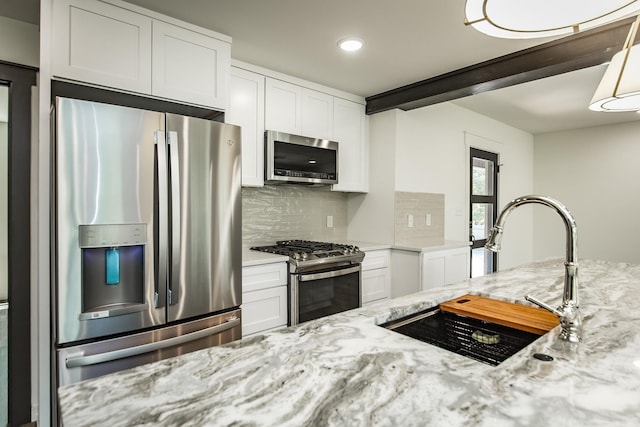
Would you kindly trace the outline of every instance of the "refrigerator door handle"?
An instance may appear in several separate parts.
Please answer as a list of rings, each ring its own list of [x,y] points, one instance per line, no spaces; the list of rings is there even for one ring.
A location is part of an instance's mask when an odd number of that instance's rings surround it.
[[[156,308],[164,307],[166,299],[167,273],[168,239],[168,213],[166,208],[168,201],[168,196],[167,192],[168,186],[167,145],[165,132],[160,130],[155,132],[155,143],[157,154],[158,186],[158,200],[160,208],[158,214],[158,266],[157,279],[155,283],[155,290],[154,299]]]
[[[169,305],[173,305],[177,304],[180,296],[179,291],[181,239],[181,211],[180,207],[182,203],[181,197],[179,152],[178,141],[178,135],[176,131],[169,131],[167,141],[170,160],[171,178],[171,257],[169,289]]]
[[[73,355],[66,358],[65,365],[69,368],[83,367],[130,357],[182,344],[212,335],[215,335],[240,325],[241,320],[234,315],[228,319],[225,323],[187,334],[156,342],[121,349],[87,356],[79,355]]]

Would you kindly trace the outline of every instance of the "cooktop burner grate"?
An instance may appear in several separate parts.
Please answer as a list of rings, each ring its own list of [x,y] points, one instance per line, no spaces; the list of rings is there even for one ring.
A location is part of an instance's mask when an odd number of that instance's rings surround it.
[[[302,240],[285,240],[281,241],[277,241],[275,245],[261,246],[251,247],[252,250],[255,250],[283,255],[290,255],[294,253],[320,253],[325,254],[330,252],[334,252],[342,254],[357,252],[359,252],[357,246],[336,243]]]
[[[316,264],[339,263],[360,263],[364,257],[364,253],[355,245],[342,244],[307,240],[283,240],[277,241],[275,245],[261,246],[255,246],[250,249],[275,254],[289,256],[291,264],[295,264],[299,268]]]

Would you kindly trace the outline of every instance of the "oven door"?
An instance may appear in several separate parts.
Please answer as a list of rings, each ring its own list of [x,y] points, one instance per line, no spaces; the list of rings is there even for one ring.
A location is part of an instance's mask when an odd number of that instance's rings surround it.
[[[310,272],[291,274],[290,324],[293,325],[359,307],[361,306],[361,264]]]

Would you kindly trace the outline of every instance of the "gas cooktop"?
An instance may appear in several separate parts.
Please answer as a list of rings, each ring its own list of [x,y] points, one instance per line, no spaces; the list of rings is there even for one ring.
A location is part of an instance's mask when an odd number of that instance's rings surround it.
[[[254,250],[281,255],[289,256],[289,262],[294,265],[300,267],[321,264],[358,263],[363,262],[364,254],[357,246],[344,244],[303,240],[285,240],[283,241],[277,241],[275,245],[250,247]]]

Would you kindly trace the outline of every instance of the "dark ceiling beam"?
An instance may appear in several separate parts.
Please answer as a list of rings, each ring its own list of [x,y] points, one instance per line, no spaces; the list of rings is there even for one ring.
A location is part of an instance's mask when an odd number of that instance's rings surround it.
[[[366,98],[366,114],[372,114],[396,108],[409,110],[452,100],[484,92],[552,76],[609,62],[613,55],[622,49],[631,24],[635,18],[630,18],[549,42],[510,54],[401,87],[375,95]]]

